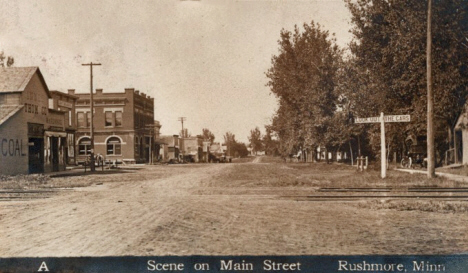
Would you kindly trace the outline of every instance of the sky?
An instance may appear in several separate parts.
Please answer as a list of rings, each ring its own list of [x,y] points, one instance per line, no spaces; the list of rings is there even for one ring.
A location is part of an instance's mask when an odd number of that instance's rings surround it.
[[[264,73],[271,67],[271,57],[278,54],[278,42],[281,29],[293,30],[295,24],[300,26],[313,20],[335,35],[339,46],[344,47],[350,42],[350,15],[343,0],[239,0],[235,1],[211,0],[190,1],[172,0],[135,0],[131,1],[109,0],[22,0],[16,1],[0,0],[2,11],[0,15],[0,50],[15,58],[15,66],[38,66],[41,71],[50,90],[76,89],[77,93],[90,92],[90,70],[82,63],[97,62],[103,64],[94,68],[94,88],[101,88],[106,92],[124,92],[124,88],[133,88],[155,98],[155,119],[160,121],[162,134],[178,134],[181,129],[180,117],[186,117],[184,125],[192,135],[201,134],[203,128],[209,128],[215,135],[215,141],[223,141],[223,135],[228,131],[234,133],[238,141],[248,142],[249,131],[257,126],[264,132],[264,126],[270,123],[277,107],[277,100],[266,85],[268,80]]]

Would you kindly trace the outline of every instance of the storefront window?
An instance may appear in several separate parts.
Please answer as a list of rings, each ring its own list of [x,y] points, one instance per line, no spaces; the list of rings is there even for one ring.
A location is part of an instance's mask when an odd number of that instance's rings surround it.
[[[79,154],[80,155],[86,155],[91,154],[91,140],[88,138],[83,138],[81,139],[80,140],[78,144]]]
[[[107,144],[107,155],[121,155],[121,143],[119,138],[115,137],[112,137],[108,139]]]

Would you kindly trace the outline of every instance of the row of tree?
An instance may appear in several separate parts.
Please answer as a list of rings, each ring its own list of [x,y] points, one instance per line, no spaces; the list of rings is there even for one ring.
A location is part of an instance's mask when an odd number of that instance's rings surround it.
[[[411,123],[394,123],[386,127],[389,152],[404,153],[406,139],[411,135],[420,136],[426,134],[427,99],[426,92],[426,39],[427,1],[413,0],[345,0],[351,15],[353,41],[345,48],[338,48],[335,38],[318,23],[304,24],[302,30],[296,26],[293,31],[282,30],[280,34],[279,53],[271,59],[272,65],[266,74],[271,92],[278,98],[279,106],[276,113],[267,129],[279,142],[278,152],[285,155],[307,148],[313,150],[317,147],[333,150],[345,148],[365,151],[368,155],[378,154],[380,133],[378,126],[353,124],[353,118],[379,116],[380,112],[387,114],[411,114]],[[433,5],[432,31],[433,39],[432,61],[433,87],[435,98],[434,108],[436,135],[436,149],[440,157],[451,145],[455,123],[463,109],[468,93],[468,6],[464,0],[436,0]]]

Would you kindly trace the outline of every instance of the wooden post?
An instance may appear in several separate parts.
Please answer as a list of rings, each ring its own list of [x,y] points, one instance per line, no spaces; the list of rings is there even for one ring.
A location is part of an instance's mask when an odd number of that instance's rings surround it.
[[[433,113],[433,101],[434,97],[432,87],[432,68],[431,66],[432,62],[431,58],[432,38],[431,28],[432,6],[432,0],[428,0],[427,30],[427,47],[426,51],[427,57],[426,59],[427,63],[426,65],[427,69],[427,178],[435,178],[435,161],[434,142]]]
[[[381,124],[381,178],[385,178],[386,176],[386,155],[385,136],[385,131],[384,114],[382,111],[381,114],[380,118]]]

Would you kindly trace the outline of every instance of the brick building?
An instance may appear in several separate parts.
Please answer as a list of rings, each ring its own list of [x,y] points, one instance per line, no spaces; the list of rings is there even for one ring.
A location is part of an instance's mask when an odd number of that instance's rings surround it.
[[[155,153],[154,136],[155,131],[154,110],[154,99],[132,88],[126,88],[124,92],[104,93],[102,89],[97,89],[93,95],[94,107],[94,143],[95,155],[100,154],[107,160],[126,163],[151,163],[157,154]],[[69,89],[68,94],[78,96],[75,108],[77,128],[76,135],[76,142],[77,160],[79,163],[84,162],[86,158],[90,153],[90,123],[91,119],[90,106],[90,93],[75,93],[75,89]]]

